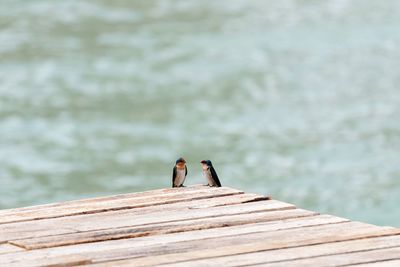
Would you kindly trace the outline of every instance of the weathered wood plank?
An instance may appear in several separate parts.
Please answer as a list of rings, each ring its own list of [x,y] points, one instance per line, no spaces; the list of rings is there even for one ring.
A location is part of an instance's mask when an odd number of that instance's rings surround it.
[[[114,265],[123,266],[136,266],[136,267],[166,264],[174,264],[171,266],[187,266],[189,261],[191,266],[207,266],[211,263],[216,266],[245,266],[294,260],[301,258],[309,258],[313,257],[363,251],[386,248],[400,247],[400,235],[370,238],[321,244],[274,250],[270,250],[262,251],[265,246],[265,242],[253,243],[242,245],[243,244],[212,249],[198,250],[194,253],[192,250],[188,252],[147,257],[98,264],[98,266],[110,266]],[[260,250],[259,252],[244,253],[251,250],[255,251]]]
[[[155,223],[178,221],[239,214],[284,209],[289,209],[296,208],[292,205],[287,203],[272,200],[262,201],[225,206],[222,210],[220,207],[216,207],[205,209],[193,209],[161,212],[152,215],[150,214],[139,215],[137,212],[128,210],[85,215],[86,216],[71,216],[44,220],[39,223],[32,221],[0,225],[0,231],[2,234],[0,237],[0,242],[44,236],[55,235],[78,232],[131,226],[136,226]]]
[[[165,234],[214,228],[225,227],[255,223],[264,222],[317,215],[317,213],[299,209],[290,209],[292,210],[275,211],[261,212],[246,214],[230,215],[218,217],[214,217],[199,219],[193,219],[163,223],[148,224],[144,226],[126,227],[94,231],[82,232],[71,234],[41,237],[37,238],[31,238],[13,241],[11,243],[27,249],[37,249],[85,243],[136,237],[144,236]],[[332,221],[339,222],[347,221],[344,219],[336,218]]]
[[[4,244],[0,244],[0,254],[4,254],[14,252],[23,251],[25,250],[21,248],[11,244],[3,243]]]
[[[207,257],[214,254],[214,249],[224,246],[229,246],[243,244],[237,253],[245,253],[246,244],[258,243],[263,245],[262,250],[280,249],[284,248],[309,245],[332,242],[386,235],[390,235],[394,233],[393,229],[385,229],[373,228],[352,223],[341,223],[337,225],[326,225],[278,231],[257,232],[243,235],[239,232],[239,236],[233,234],[230,236],[220,236],[216,235],[207,239],[201,238],[189,237],[195,232],[190,232],[189,235],[172,238],[168,240],[160,240],[158,244],[149,240],[142,240],[141,245],[135,246],[135,251],[130,251],[119,249],[107,254],[97,255],[93,254],[93,261],[97,262],[137,257],[161,255],[171,253],[182,253],[191,251],[191,253],[198,254],[200,249],[207,249],[206,253]],[[314,232],[318,232],[316,234],[312,237]],[[165,238],[167,236],[156,236]]]
[[[82,199],[60,202],[38,205],[8,209],[0,210],[0,216],[4,215],[8,215],[21,212],[30,211],[35,211],[43,209],[59,207],[65,207],[74,206],[78,205],[91,203],[95,202],[96,203],[113,200],[120,199],[127,199],[125,198],[133,199],[139,197],[146,197],[163,194],[172,193],[176,193],[180,191],[192,191],[203,190],[205,187],[201,184],[180,188],[165,188],[146,191],[122,194],[113,195]]]
[[[184,188],[162,189],[138,193],[73,201],[0,211],[0,266],[67,266],[89,264],[100,266],[153,266],[162,264],[166,266],[207,266],[211,263],[216,266],[303,266],[326,265],[330,266],[360,264],[379,267],[379,261],[393,265],[400,261],[396,255],[400,255],[400,229],[370,225],[328,215],[319,215],[314,212],[298,209],[294,205],[274,200],[266,200],[266,197],[254,194],[245,194],[241,191],[229,188],[212,188],[201,186]]]
[[[205,188],[202,190],[191,191],[176,189],[176,192],[166,194],[136,197],[134,199],[126,198],[114,199],[106,201],[84,203],[80,203],[72,205],[52,207],[43,208],[36,210],[30,210],[17,212],[10,214],[3,214],[0,218],[0,224],[12,223],[15,222],[53,218],[76,215],[94,213],[98,213],[115,210],[128,209],[172,203],[197,199],[202,199],[214,197],[238,194],[242,194],[244,192],[234,189],[220,187],[222,188]]]
[[[28,262],[22,262],[17,259],[16,257],[15,261],[11,261],[6,264],[7,265],[1,265],[3,264],[0,260],[0,266],[13,267],[68,267],[86,265],[91,263],[91,260],[89,259],[84,255],[64,255],[66,256],[52,257],[44,257],[41,259],[36,260],[31,262],[27,261]]]
[[[298,267],[321,266],[340,266],[353,265],[363,263],[374,263],[372,262],[400,259],[400,246],[395,248],[382,249],[367,251],[350,253],[334,255],[326,256],[316,257],[305,259],[301,259],[292,261],[278,262],[267,264],[262,263],[262,266],[270,266],[281,267],[294,266]]]
[[[253,224],[245,227],[241,226],[236,226],[217,229],[211,229],[155,236],[101,242],[29,251],[25,252],[18,256],[20,262],[33,261],[37,259],[42,259],[44,255],[47,257],[56,257],[62,255],[84,254],[95,262],[114,260],[151,255],[153,256],[168,253],[181,253],[191,251],[196,254],[198,249],[208,249],[225,246],[256,243],[265,244],[263,250],[284,248],[324,243],[386,235],[400,233],[398,229],[389,229],[361,223],[349,222],[311,227],[307,227],[276,231],[285,227],[285,223],[281,222],[267,223]],[[0,262],[8,263],[11,260],[15,260],[15,255],[10,254],[0,255]]]
[[[129,210],[129,214],[133,216],[138,215],[143,215],[151,213],[158,213],[167,211],[207,208],[244,203],[254,201],[265,200],[265,197],[257,194],[240,194],[238,195],[224,196],[212,198],[180,202],[169,204],[145,207],[132,210]],[[0,232],[3,233],[3,236],[0,235],[0,241],[4,242],[8,240],[5,235],[8,231],[14,231],[16,235],[20,234],[19,238],[23,238],[29,236],[40,236],[40,231],[45,235],[50,235],[53,228],[57,229],[54,234],[72,233],[78,230],[69,229],[64,229],[62,226],[62,219],[54,219],[53,223],[44,227],[41,227],[38,222],[21,222],[10,225],[0,225]],[[98,216],[92,217],[94,215],[86,215],[83,217],[81,216],[77,218],[77,221],[83,220],[88,221],[92,219],[99,220]],[[112,212],[109,219],[118,217],[120,213],[124,213],[127,211],[118,211],[116,212]],[[34,233],[39,231],[39,235],[29,235],[30,233]],[[110,222],[110,227],[117,227]],[[102,215],[108,216],[109,212]],[[32,225],[36,226],[33,228],[30,226]],[[39,223],[43,225],[43,222]]]
[[[386,260],[388,261],[384,261],[369,263],[355,265],[358,267],[399,267],[400,265],[400,260]]]

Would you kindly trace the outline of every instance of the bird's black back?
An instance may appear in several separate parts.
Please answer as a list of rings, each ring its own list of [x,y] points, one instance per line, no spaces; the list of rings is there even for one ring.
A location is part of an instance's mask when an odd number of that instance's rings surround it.
[[[173,169],[172,180],[172,187],[175,187],[175,182],[174,184],[177,174],[177,168],[175,165]]]
[[[210,169],[211,175],[214,180],[218,186],[219,187],[221,187],[221,183],[220,182],[217,174],[213,166],[211,166]]]

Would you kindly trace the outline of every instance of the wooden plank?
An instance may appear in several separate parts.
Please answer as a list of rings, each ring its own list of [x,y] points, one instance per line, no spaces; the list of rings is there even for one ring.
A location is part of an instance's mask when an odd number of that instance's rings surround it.
[[[400,260],[389,260],[385,261],[375,262],[372,263],[358,264],[357,267],[399,267],[400,265]]]
[[[0,254],[4,254],[14,252],[23,251],[25,250],[21,248],[11,244],[3,243],[4,244],[0,244]]]
[[[202,190],[206,187],[200,184],[181,188],[167,188],[138,192],[106,196],[91,198],[82,199],[60,202],[38,205],[8,209],[0,210],[0,216],[13,214],[21,212],[30,211],[35,211],[43,209],[59,207],[65,207],[91,203],[95,202],[96,203],[102,202],[119,199],[133,199],[139,197],[146,197],[163,194],[172,193],[177,193],[183,191],[193,191]]]
[[[162,240],[152,242],[151,240],[142,240],[136,245],[131,242],[131,247],[136,248],[130,251],[121,249],[114,250],[110,253],[105,252],[100,255],[96,253],[92,254],[94,262],[108,261],[128,258],[141,257],[148,255],[154,256],[175,253],[177,254],[187,252],[198,255],[200,249],[206,249],[206,254],[202,256],[212,257],[215,249],[224,246],[230,246],[238,244],[242,244],[236,253],[243,253],[248,252],[246,244],[250,244],[257,243],[261,245],[263,250],[281,249],[284,248],[317,244],[378,236],[389,235],[396,233],[393,229],[382,229],[352,222],[338,224],[309,227],[278,231],[257,232],[249,234],[243,235],[239,232],[239,237],[233,233],[229,236],[219,236],[214,234],[213,237],[207,238],[205,237],[197,239],[191,236],[195,232],[190,232],[186,235],[177,237],[156,236]],[[275,226],[279,227],[280,223]]]
[[[267,264],[262,263],[262,266],[272,266],[281,267],[292,266],[300,267],[319,266],[336,266],[353,265],[363,263],[371,263],[381,261],[392,260],[396,260],[400,259],[400,246],[395,248],[382,249],[367,251],[350,253],[334,255],[317,257],[305,259],[301,259],[292,261],[278,262]]]
[[[0,224],[43,219],[94,213],[116,210],[128,209],[165,204],[198,199],[210,198],[220,196],[239,194],[244,193],[241,191],[229,188],[210,188],[208,187],[201,190],[191,191],[176,189],[175,192],[166,194],[136,197],[134,199],[126,198],[114,199],[106,201],[93,202],[93,201],[64,206],[50,207],[33,210],[22,211],[9,214],[3,214],[0,218]]]
[[[34,205],[34,210],[12,211],[8,210],[0,211],[2,216],[0,217],[1,223],[5,223],[4,220],[8,221],[8,219],[4,219],[5,216],[14,216],[29,217],[30,214],[42,213],[59,212],[65,210],[71,212],[75,209],[82,209],[82,213],[86,214],[91,212],[91,207],[96,209],[103,208],[106,210],[115,207],[117,210],[121,205],[121,204],[134,202],[136,205],[133,207],[142,206],[137,204],[146,204],[150,202],[148,206],[169,203],[175,203],[175,201],[186,201],[194,199],[201,199],[228,195],[241,194],[244,192],[238,190],[224,187],[218,188],[200,187],[174,188],[172,192],[156,195],[140,195],[130,198],[126,195],[123,197],[114,197],[116,198],[109,197],[95,201],[93,199],[78,201],[75,203],[70,203],[66,202],[54,207],[41,207],[38,211]],[[38,219],[37,216],[31,219]],[[154,200],[158,200],[155,204]],[[166,200],[165,202],[161,200]]]
[[[294,205],[274,200],[266,200],[266,197],[254,194],[245,194],[241,191],[229,188],[212,188],[200,186],[186,188],[162,189],[145,192],[51,204],[0,211],[0,266],[66,266],[88,264],[94,264],[100,266],[150,266],[154,265],[187,266],[209,266],[210,264],[220,266],[300,266],[329,265],[376,264],[380,261],[397,263],[400,259],[394,256],[400,254],[400,229],[374,226],[328,215],[319,215],[314,212],[298,209]]]
[[[0,225],[0,231],[2,234],[0,237],[0,242],[44,236],[57,235],[82,231],[87,231],[141,225],[156,223],[178,221],[239,214],[266,211],[296,208],[292,205],[287,203],[272,200],[262,201],[225,206],[224,208],[218,207],[203,209],[194,209],[160,212],[152,215],[150,214],[139,215],[137,212],[129,210],[91,214],[83,216],[73,216],[43,220],[39,223],[35,221],[22,222],[18,223]]]
[[[209,199],[193,200],[194,201],[176,203],[159,206],[153,206],[135,209],[128,212],[133,216],[137,214],[140,215],[144,215],[153,212],[157,212],[157,214],[166,210],[179,210],[194,209],[207,208],[225,205],[243,203],[266,199],[263,196],[255,194],[242,194],[223,197],[217,197]],[[0,225],[0,232],[4,233],[0,237],[0,241],[4,242],[13,239],[7,237],[6,233],[10,231],[15,233],[18,238],[31,237],[40,236],[41,231],[45,235],[51,235],[51,231],[55,234],[72,233],[77,231],[70,228],[66,229],[62,228],[62,219],[54,219],[50,225],[46,225],[42,227],[43,223],[42,221],[39,225],[37,221],[17,223],[10,225]],[[91,220],[93,215],[76,218],[78,224],[80,220]],[[113,212],[109,217],[113,220],[112,218],[118,217],[121,212],[123,213],[126,211],[120,211],[118,212]],[[111,221],[110,223],[110,227],[116,227]],[[99,217],[94,217],[93,220],[99,220]],[[52,229],[56,228],[55,233]],[[36,227],[31,227],[33,225]]]
[[[12,267],[66,267],[75,266],[86,265],[91,263],[91,260],[89,259],[84,255],[64,255],[66,256],[52,257],[44,257],[33,262],[22,262],[17,259],[16,257],[15,261],[8,262],[8,264],[3,266]],[[0,262],[1,265],[3,263],[1,262]]]
[[[150,266],[156,264],[173,264],[173,266],[187,266],[190,260],[190,266],[204,266],[211,263],[216,266],[245,266],[268,263],[280,262],[294,260],[301,258],[309,258],[313,257],[363,251],[386,248],[396,247],[400,247],[400,235],[390,236],[370,238],[321,244],[317,245],[305,246],[283,249],[262,251],[265,244],[265,242],[235,245],[224,247],[219,247],[211,250],[198,250],[194,253],[193,251],[182,253],[168,254],[150,257],[145,257],[128,260],[124,260],[99,264],[97,266],[110,266],[114,265],[123,266],[134,266],[138,267],[145,266]],[[261,250],[257,252],[246,253],[246,251],[256,251]]]
[[[46,257],[55,257],[65,255],[84,254],[95,262],[114,260],[144,256],[148,255],[152,256],[169,253],[182,253],[190,251],[197,254],[199,249],[208,249],[212,252],[212,248],[241,244],[249,244],[257,242],[264,245],[263,250],[284,248],[331,242],[387,235],[400,234],[400,229],[386,228],[361,223],[349,222],[311,227],[306,227],[276,231],[285,227],[292,227],[293,223],[278,222],[272,223],[266,223],[254,224],[247,226],[237,226],[215,229],[211,229],[155,236],[83,244],[70,246],[28,251],[18,255],[19,262],[33,262],[38,259],[41,260],[45,254]],[[11,260],[15,260],[15,255],[10,254],[0,255],[0,262],[8,263]]]
[[[128,238],[133,238],[143,236],[167,234],[172,233],[190,231],[239,225],[254,223],[264,222],[317,215],[317,213],[299,209],[262,212],[257,213],[232,215],[199,219],[187,220],[162,223],[149,224],[144,226],[126,227],[94,231],[82,232],[71,234],[41,237],[37,238],[31,238],[13,241],[11,243],[27,249],[36,249],[85,243]],[[336,218],[332,221],[339,222],[347,221],[344,219]]]

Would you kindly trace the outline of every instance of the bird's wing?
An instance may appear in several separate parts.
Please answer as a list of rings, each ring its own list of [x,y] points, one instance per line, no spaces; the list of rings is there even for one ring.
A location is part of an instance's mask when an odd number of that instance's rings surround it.
[[[221,187],[221,183],[220,182],[217,174],[214,168],[211,166],[210,169],[211,175],[212,177],[215,181],[218,186]]]
[[[176,179],[177,173],[177,169],[175,165],[173,169],[172,180],[172,187],[174,187],[175,177]]]
[[[187,175],[188,171],[187,170],[187,166],[185,164],[185,178]]]

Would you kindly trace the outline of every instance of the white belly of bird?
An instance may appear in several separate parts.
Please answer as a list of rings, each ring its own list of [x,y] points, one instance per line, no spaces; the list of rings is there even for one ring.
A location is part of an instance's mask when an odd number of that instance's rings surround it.
[[[203,171],[203,174],[207,180],[208,184],[211,186],[215,186],[217,185],[212,177],[210,170],[205,170],[207,171]]]
[[[179,186],[182,185],[185,179],[185,173],[186,173],[185,169],[181,170],[177,169],[176,177],[175,182],[175,186]]]

